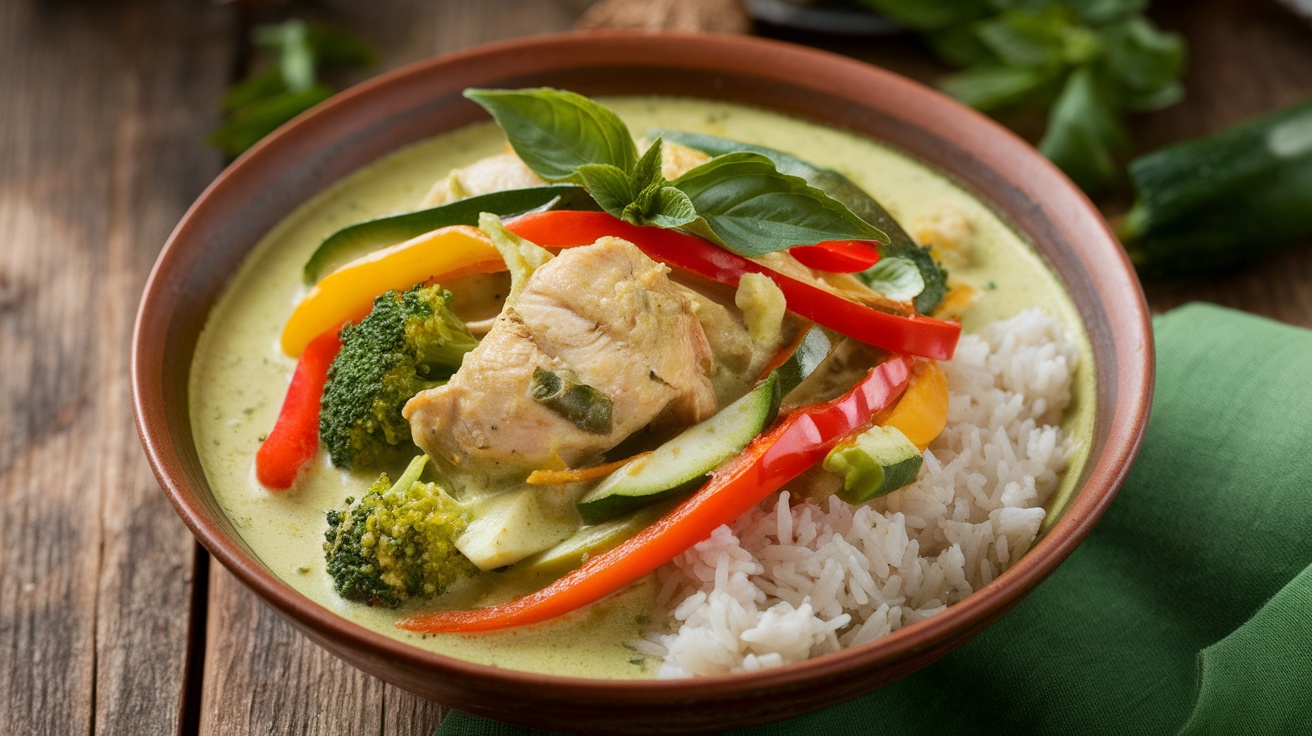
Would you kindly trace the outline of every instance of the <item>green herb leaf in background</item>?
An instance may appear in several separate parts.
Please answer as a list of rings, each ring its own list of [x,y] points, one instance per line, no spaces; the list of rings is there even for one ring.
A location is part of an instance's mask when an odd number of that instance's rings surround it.
[[[1128,146],[1128,138],[1121,123],[1111,112],[1106,98],[1107,92],[1100,88],[1098,76],[1090,68],[1080,68],[1070,75],[1050,114],[1048,130],[1039,145],[1040,152],[1058,164],[1078,184],[1088,192],[1115,178],[1118,169],[1114,154]]]
[[[331,96],[335,90],[320,80],[321,68],[346,68],[368,66],[374,62],[374,56],[365,45],[341,31],[324,26],[308,24],[297,18],[280,24],[257,26],[252,32],[253,42],[272,56],[276,62],[231,87],[221,101],[226,121],[208,137],[210,144],[220,148],[228,157],[235,157],[287,121]]]
[[[943,79],[940,87],[962,101],[994,115],[1020,110],[1047,111],[1047,129],[1039,148],[1089,193],[1097,193],[1121,175],[1118,158],[1127,148],[1123,119],[1127,113],[1157,110],[1177,102],[1184,92],[1178,80],[1184,65],[1184,43],[1178,35],[1161,31],[1144,16],[1146,0],[974,0],[958,3],[942,0],[860,0],[863,4],[884,13],[923,34],[941,60],[964,69]]]
[[[314,85],[316,78],[315,51],[309,43],[307,23],[298,19],[292,19],[281,24],[258,26],[251,33],[256,44],[278,54],[278,67],[283,82],[288,90],[295,92],[304,90]]]

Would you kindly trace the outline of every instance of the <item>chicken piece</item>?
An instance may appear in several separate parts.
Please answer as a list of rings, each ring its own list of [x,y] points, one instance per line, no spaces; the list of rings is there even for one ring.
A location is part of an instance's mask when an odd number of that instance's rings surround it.
[[[711,355],[707,339],[687,300],[667,278],[667,267],[648,258],[632,244],[616,238],[603,238],[593,245],[568,250],[536,269],[448,384],[419,393],[404,408],[415,442],[445,470],[449,478],[460,486],[490,488],[521,479],[528,471],[564,463],[575,467],[592,460],[653,421],[688,425],[709,416],[718,408],[710,381]],[[604,434],[587,431],[529,395],[535,373],[538,369],[568,374],[610,398],[612,427]]]
[[[934,257],[942,262],[950,268],[964,268],[969,266],[972,260],[972,250],[975,238],[975,228],[970,219],[958,208],[944,201],[936,211],[918,216],[913,223],[913,233],[917,242],[931,247]]]
[[[507,152],[478,160],[469,166],[454,170],[446,177],[434,184],[421,203],[423,207],[434,207],[468,197],[506,190],[546,185],[545,181],[535,173],[513,152]]]
[[[665,179],[672,181],[693,168],[709,160],[712,156],[675,142],[665,141],[662,146],[662,174]]]

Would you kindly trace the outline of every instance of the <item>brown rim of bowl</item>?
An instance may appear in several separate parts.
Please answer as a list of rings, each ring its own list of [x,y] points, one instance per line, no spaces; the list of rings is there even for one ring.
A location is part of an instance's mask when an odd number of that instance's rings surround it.
[[[676,702],[731,701],[815,679],[828,680],[889,666],[950,640],[959,643],[1010,608],[1069,555],[1100,518],[1118,490],[1141,443],[1152,392],[1153,350],[1148,312],[1129,261],[1093,204],[1053,166],[1025,142],[988,118],[932,90],[881,69],[827,52],[751,37],[597,32],[538,36],[486,45],[420,62],[389,72],[336,96],[271,135],[219,175],[184,216],[160,254],[147,283],[134,330],[131,372],[134,410],[143,447],[162,488],[192,532],[214,556],[263,599],[319,639],[412,669],[493,683],[506,691],[531,687],[613,708]],[[466,86],[511,85],[583,71],[600,74],[591,94],[668,92],[713,97],[728,80],[782,89],[795,97],[767,107],[860,133],[861,118],[873,116],[901,131],[897,148],[918,140],[949,147],[937,155],[922,147],[911,155],[951,174],[1016,226],[1021,219],[1050,223],[1042,234],[1021,229],[1042,246],[1047,237],[1070,241],[1065,282],[1087,325],[1096,356],[1116,364],[1098,382],[1099,405],[1108,400],[1111,412],[1095,417],[1094,444],[1079,490],[1060,519],[1020,561],[984,587],[936,616],[907,626],[869,644],[764,672],[673,680],[602,680],[530,673],[485,666],[422,650],[349,622],[293,590],[219,529],[190,486],[189,474],[202,479],[188,427],[169,427],[163,372],[176,347],[187,365],[205,314],[174,316],[182,276],[202,260],[183,245],[203,236],[220,208],[240,207],[263,176],[305,160],[323,144],[364,146],[369,161],[404,144],[392,141],[378,151],[368,147],[368,129],[393,114],[416,114],[411,92],[455,94]],[[706,86],[693,91],[661,78],[672,72],[701,75]],[[818,112],[799,107],[817,96],[851,105]],[[614,76],[636,71],[662,71],[639,84]],[[1014,197],[1008,210],[995,190],[980,190],[995,183]],[[964,165],[942,159],[962,154],[970,158]],[[180,345],[171,344],[177,332],[191,336]],[[973,179],[952,172],[973,166]],[[248,239],[247,253],[262,232]],[[1072,272],[1088,280],[1071,282]],[[478,119],[473,109],[461,118]]]

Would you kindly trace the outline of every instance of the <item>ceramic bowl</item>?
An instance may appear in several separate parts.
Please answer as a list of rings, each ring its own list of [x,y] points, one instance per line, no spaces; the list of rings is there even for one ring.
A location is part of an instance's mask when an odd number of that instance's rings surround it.
[[[227,169],[194,204],[162,250],[142,299],[134,336],[132,378],[136,418],[147,455],[165,492],[189,527],[215,558],[313,640],[352,664],[384,680],[447,705],[508,721],[559,729],[616,732],[726,728],[783,719],[857,696],[891,682],[943,656],[1001,616],[1063,561],[1089,532],[1111,502],[1139,446],[1150,401],[1153,369],[1150,325],[1141,290],[1119,245],[1087,198],[1034,149],[997,124],[931,89],[872,66],[812,49],[752,38],[598,33],[536,37],[485,46],[411,65],[349,90],[279,130]],[[662,681],[607,681],[532,674],[473,664],[414,648],[349,622],[295,592],[250,552],[216,502],[194,450],[188,407],[189,362],[207,313],[251,249],[280,219],[331,183],[398,148],[486,117],[460,94],[467,87],[521,88],[547,85],[591,95],[648,94],[700,97],[757,105],[883,141],[951,176],[1031,240],[1069,291],[1091,339],[1098,398],[1089,458],[1074,497],[1057,522],[1017,564],[963,602],[869,644],[783,668],[745,675]]]

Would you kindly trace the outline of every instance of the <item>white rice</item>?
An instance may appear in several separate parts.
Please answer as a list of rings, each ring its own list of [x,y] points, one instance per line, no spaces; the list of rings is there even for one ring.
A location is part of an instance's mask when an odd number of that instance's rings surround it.
[[[660,601],[671,613],[663,628],[637,644],[641,652],[663,659],[660,677],[725,674],[780,666],[869,641],[935,614],[991,581],[1031,547],[1045,515],[1044,507],[1074,449],[1058,424],[1070,399],[1072,374],[1080,355],[1074,340],[1059,321],[1035,309],[989,326],[981,336],[963,335],[953,361],[942,363],[951,389],[946,431],[927,449],[919,480],[910,486],[857,508],[832,497],[820,503],[791,501],[785,490],[731,526],[724,526],[657,573]]]

